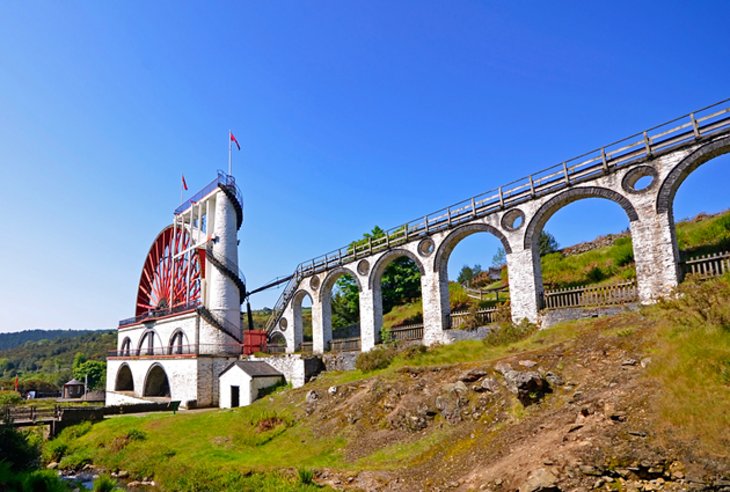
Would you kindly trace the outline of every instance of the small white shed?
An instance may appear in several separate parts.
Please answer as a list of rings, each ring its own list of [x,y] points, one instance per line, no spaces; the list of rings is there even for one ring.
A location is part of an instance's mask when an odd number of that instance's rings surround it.
[[[265,362],[261,361],[235,361],[225,368],[219,376],[219,408],[229,408],[249,405],[258,398],[260,390],[276,385],[284,380],[284,375]]]

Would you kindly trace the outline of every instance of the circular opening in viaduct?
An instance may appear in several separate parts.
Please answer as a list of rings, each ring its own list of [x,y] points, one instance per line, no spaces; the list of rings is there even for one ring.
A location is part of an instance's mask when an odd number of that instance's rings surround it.
[[[426,257],[432,254],[435,249],[435,245],[432,239],[428,238],[421,241],[418,246],[418,251],[420,255]]]
[[[524,213],[518,209],[514,209],[505,213],[502,219],[501,223],[504,228],[510,231],[515,231],[524,225],[525,217]]]
[[[314,290],[316,291],[319,287],[321,282],[318,276],[313,276],[310,281],[310,287]]]
[[[279,322],[279,327],[281,330],[282,331],[286,331],[287,327],[288,327],[288,323],[286,318],[282,318]]]
[[[357,265],[357,272],[361,275],[367,275],[369,271],[370,267],[369,261],[365,260],[361,260]]]
[[[643,192],[651,188],[657,182],[657,172],[653,167],[647,166],[640,166],[640,167],[630,170],[625,176],[622,182],[622,186],[624,190],[630,193],[638,193]]]

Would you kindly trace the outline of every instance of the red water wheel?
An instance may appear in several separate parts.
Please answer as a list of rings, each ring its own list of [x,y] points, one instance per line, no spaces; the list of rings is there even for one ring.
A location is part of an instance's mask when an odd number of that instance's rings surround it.
[[[201,255],[196,248],[173,262],[173,256],[188,250],[191,244],[191,239],[188,232],[178,228],[176,234],[173,226],[169,226],[160,233],[154,241],[145,261],[140,279],[136,304],[136,316],[141,316],[153,310],[164,310],[173,309],[191,303],[197,303],[200,299]]]

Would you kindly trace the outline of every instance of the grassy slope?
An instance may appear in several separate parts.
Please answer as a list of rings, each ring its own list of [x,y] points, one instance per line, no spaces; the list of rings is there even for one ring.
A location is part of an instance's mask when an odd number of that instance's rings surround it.
[[[709,456],[728,463],[730,445],[726,431],[730,426],[730,361],[730,278],[687,287],[684,299],[616,317],[568,323],[535,334],[525,340],[506,346],[491,346],[472,341],[436,347],[410,358],[399,356],[389,367],[366,375],[358,371],[325,374],[303,389],[280,391],[245,408],[201,413],[114,418],[84,429],[89,432],[76,438],[71,429],[45,447],[49,460],[54,451],[64,467],[74,467],[89,460],[108,469],[124,469],[139,477],[154,475],[164,490],[205,490],[191,486],[190,476],[201,482],[226,479],[263,481],[257,487],[282,490],[300,487],[295,468],[328,469],[346,475],[368,470],[394,474],[405,480],[420,480],[419,470],[427,469],[430,480],[440,480],[439,465],[445,458],[467,468],[474,456],[488,461],[491,448],[525,422],[568,405],[570,394],[560,390],[541,404],[523,409],[513,398],[492,412],[488,406],[480,424],[448,425],[437,416],[432,425],[417,433],[396,432],[389,427],[387,404],[387,389],[399,384],[396,402],[409,398],[408,390],[409,374],[419,369],[432,371],[425,381],[443,374],[458,374],[467,368],[491,366],[500,359],[526,357],[552,361],[551,368],[572,379],[586,378],[586,388],[604,372],[594,359],[607,359],[610,351],[628,352],[652,356],[650,370],[638,377],[637,388],[652,388],[653,400],[635,411],[652,424],[652,445],[659,446],[665,441],[671,450],[691,448],[693,455]],[[306,412],[304,394],[311,388],[325,395],[322,412]],[[577,358],[592,344],[599,344],[596,355],[584,355],[588,363]],[[341,399],[326,397],[328,387],[336,385],[341,389]],[[347,423],[353,413],[364,412],[353,425]],[[423,487],[436,482],[421,482],[414,486]],[[227,488],[220,480],[215,487]]]

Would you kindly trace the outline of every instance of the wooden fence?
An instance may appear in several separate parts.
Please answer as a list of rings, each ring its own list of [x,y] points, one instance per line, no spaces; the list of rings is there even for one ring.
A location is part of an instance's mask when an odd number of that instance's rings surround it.
[[[400,341],[421,340],[423,337],[423,324],[422,323],[418,324],[414,324],[396,327],[390,329],[390,333],[395,341]]]
[[[465,287],[465,291],[468,297],[479,301],[488,300],[492,300],[498,302],[507,300],[509,298],[508,287],[504,286],[499,288],[489,289],[477,289],[469,287]]]
[[[495,322],[495,314],[498,308],[494,307],[476,310],[476,315],[480,326],[490,324]],[[459,329],[465,322],[470,314],[468,310],[451,312],[451,329]]]
[[[638,294],[635,280],[621,283],[597,286],[583,286],[544,292],[544,307],[548,309],[555,309],[577,307],[592,307],[624,304],[638,301]]]
[[[350,338],[346,338],[332,339],[330,343],[330,350],[334,352],[355,351],[359,351],[361,348],[361,339],[358,337],[352,337]]]
[[[698,276],[702,278],[707,278],[722,275],[730,270],[730,251],[700,256],[691,258],[684,262],[684,273]]]

